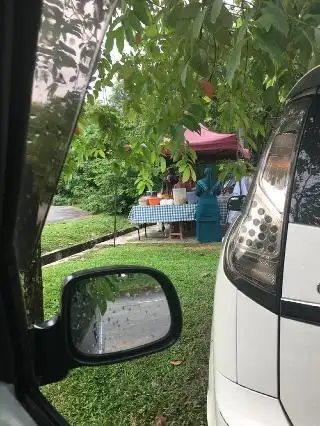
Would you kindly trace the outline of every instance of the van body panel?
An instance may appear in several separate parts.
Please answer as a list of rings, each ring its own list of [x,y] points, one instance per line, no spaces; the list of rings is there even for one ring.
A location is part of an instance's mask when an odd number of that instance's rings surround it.
[[[278,350],[278,316],[253,301],[239,291],[237,299],[237,363],[238,383],[251,389],[274,397],[278,396],[277,366]]]

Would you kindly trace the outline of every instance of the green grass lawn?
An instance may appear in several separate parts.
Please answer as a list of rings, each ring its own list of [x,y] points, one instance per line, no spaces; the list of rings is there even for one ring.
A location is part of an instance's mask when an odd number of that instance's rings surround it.
[[[89,253],[79,259],[44,268],[45,309],[47,317],[57,312],[59,308],[60,289],[64,278],[71,272],[87,268],[112,264],[135,264],[151,266],[164,271],[172,280],[178,292],[182,304],[184,325],[180,342],[167,351],[134,361],[110,366],[77,369],[72,371],[67,379],[59,383],[46,386],[43,391],[47,397],[67,419],[72,425],[131,426],[154,425],[156,416],[166,416],[167,425],[174,426],[193,425],[197,426],[206,425],[206,399],[209,351],[214,283],[220,250],[219,246],[181,245],[132,245],[113,247]],[[175,366],[170,363],[174,360],[183,361],[181,365]]]
[[[107,215],[102,214],[85,217],[84,218],[50,224],[45,225],[42,234],[41,245],[42,243],[42,253],[48,252],[62,248],[68,247],[78,243],[84,242],[97,237],[113,232],[113,225],[114,217]],[[130,226],[126,216],[119,216],[117,220],[117,229],[121,230]]]

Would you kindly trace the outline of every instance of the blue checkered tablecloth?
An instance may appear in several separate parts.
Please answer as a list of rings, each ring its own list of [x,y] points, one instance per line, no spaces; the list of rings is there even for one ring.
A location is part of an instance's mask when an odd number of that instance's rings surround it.
[[[129,221],[133,224],[145,224],[162,222],[165,223],[180,222],[195,221],[196,204],[185,204],[183,205],[141,206],[133,206],[129,214]],[[225,224],[227,215],[227,201],[230,196],[219,196],[218,201],[220,209],[221,224]]]

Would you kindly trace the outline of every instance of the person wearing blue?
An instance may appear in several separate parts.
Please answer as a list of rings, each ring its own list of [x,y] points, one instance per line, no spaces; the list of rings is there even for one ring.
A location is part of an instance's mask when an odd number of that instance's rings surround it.
[[[199,198],[196,210],[196,236],[198,241],[202,243],[222,241],[221,240],[220,211],[217,197],[221,192],[221,184],[214,179],[211,168],[206,168],[204,172],[204,177],[196,183],[196,194]]]

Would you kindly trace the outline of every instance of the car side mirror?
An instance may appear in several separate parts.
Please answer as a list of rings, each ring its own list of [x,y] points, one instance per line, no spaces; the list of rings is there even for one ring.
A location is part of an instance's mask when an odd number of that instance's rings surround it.
[[[245,204],[246,200],[247,197],[245,195],[242,195],[238,196],[232,196],[228,199],[227,206],[227,210],[230,211],[238,211],[238,212],[242,211],[243,208]]]
[[[82,271],[71,275],[65,281],[62,297],[62,321],[67,349],[72,359],[76,364],[93,365],[112,363],[128,360],[163,350],[175,343],[181,334],[182,324],[182,317],[179,299],[172,283],[162,272],[151,268],[135,266],[116,266]]]

